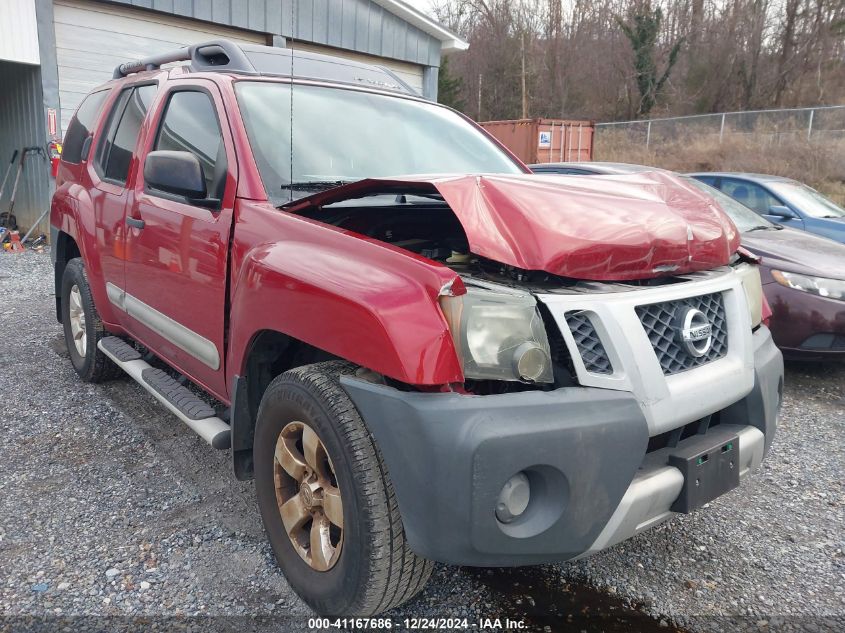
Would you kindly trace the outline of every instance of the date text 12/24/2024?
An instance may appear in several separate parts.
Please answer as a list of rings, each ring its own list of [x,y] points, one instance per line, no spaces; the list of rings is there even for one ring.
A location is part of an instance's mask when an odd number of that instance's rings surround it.
[[[381,629],[386,630],[396,629],[413,630],[462,630],[472,628],[482,631],[520,630],[526,627],[524,620],[505,618],[480,618],[471,622],[469,618],[442,618],[428,617],[395,619],[383,618],[310,618],[308,622],[309,629],[341,629],[348,630],[352,629],[373,630]]]

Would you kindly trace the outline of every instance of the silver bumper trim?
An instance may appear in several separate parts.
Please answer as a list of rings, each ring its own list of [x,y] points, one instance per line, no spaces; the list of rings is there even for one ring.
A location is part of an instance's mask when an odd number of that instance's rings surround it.
[[[763,433],[755,427],[750,426],[742,427],[736,424],[739,441],[739,451],[740,471],[739,475],[741,483],[748,475],[759,467],[764,457],[765,443],[765,438]]]
[[[665,521],[675,514],[670,508],[682,490],[684,479],[680,470],[667,465],[658,465],[643,468],[638,472],[607,524],[591,546],[577,558],[582,558],[617,544]],[[722,425],[722,429],[733,428],[737,434],[739,441],[740,483],[758,467],[763,459],[764,447],[764,434],[754,426]]]

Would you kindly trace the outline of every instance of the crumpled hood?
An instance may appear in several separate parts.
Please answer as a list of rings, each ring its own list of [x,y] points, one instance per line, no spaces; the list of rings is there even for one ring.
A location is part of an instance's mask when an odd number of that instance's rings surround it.
[[[438,191],[461,222],[473,253],[507,265],[574,278],[596,280],[634,280],[708,269],[727,264],[741,242],[735,226],[711,198],[679,177],[664,172],[644,172],[639,174],[585,177],[552,175],[473,175],[368,179],[335,188],[304,198],[287,207],[291,212],[311,205],[322,205],[380,192],[405,190]]]

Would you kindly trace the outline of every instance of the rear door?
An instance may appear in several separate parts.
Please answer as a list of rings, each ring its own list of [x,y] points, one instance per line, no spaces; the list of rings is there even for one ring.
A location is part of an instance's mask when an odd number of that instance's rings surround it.
[[[146,144],[146,151],[165,150],[190,152],[196,156],[203,168],[210,200],[192,203],[185,198],[152,189],[144,182],[143,168],[139,169],[134,189],[134,197],[127,215],[127,264],[124,302],[132,323],[133,334],[171,364],[220,398],[227,395],[224,370],[227,258],[236,186],[236,162],[228,123],[218,87],[211,81],[194,79],[181,81],[162,96],[162,104]]]
[[[103,276],[110,299],[115,288],[122,288],[125,283],[125,215],[130,194],[127,184],[141,129],[146,115],[157,91],[155,82],[124,87],[114,100],[96,146],[84,156],[84,142],[80,149],[80,160],[87,160],[87,155],[94,155],[89,171],[93,185],[90,190],[95,217],[96,241]],[[119,311],[114,313],[121,322],[123,316]]]

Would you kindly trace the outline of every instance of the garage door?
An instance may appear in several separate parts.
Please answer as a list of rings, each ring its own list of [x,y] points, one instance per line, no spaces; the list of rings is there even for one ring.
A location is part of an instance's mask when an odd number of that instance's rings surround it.
[[[183,46],[223,37],[237,42],[266,44],[265,34],[207,24],[203,22],[140,10],[78,0],[56,0],[54,8],[62,129],[66,129],[69,121],[80,102],[92,89],[110,79],[114,70],[120,63],[172,50]]]
[[[422,94],[423,80],[423,66],[384,58],[375,56],[347,51],[310,43],[292,41],[288,44],[292,49],[319,53],[337,56],[363,63],[377,65],[387,68],[420,94]]]

